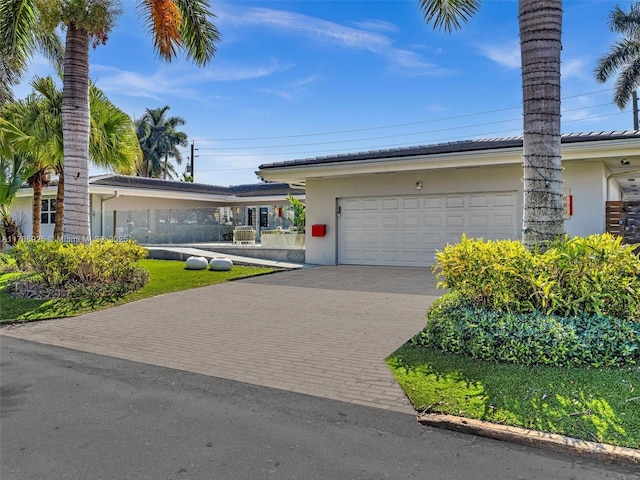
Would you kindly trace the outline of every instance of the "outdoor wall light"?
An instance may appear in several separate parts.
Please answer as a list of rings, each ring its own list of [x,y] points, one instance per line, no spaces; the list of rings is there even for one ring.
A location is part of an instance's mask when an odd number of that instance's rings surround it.
[[[423,182],[420,181],[416,182],[416,188],[417,190],[421,190],[422,188],[422,183]]]

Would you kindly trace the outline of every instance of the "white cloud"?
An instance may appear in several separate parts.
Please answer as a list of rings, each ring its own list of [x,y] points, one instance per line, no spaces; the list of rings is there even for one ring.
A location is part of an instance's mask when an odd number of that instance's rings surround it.
[[[512,41],[499,45],[481,45],[477,47],[482,55],[508,69],[516,69],[521,67],[520,54],[520,46],[518,41]]]
[[[263,65],[256,66],[222,65],[218,64],[210,66],[205,69],[197,69],[190,65],[171,65],[159,68],[152,74],[148,75],[107,66],[97,65],[92,66],[93,77],[100,88],[107,93],[111,92],[131,96],[159,99],[168,94],[181,98],[198,98],[201,94],[195,88],[210,82],[223,82],[245,80],[264,77],[289,69],[290,65],[282,65],[273,60]]]
[[[590,68],[588,64],[585,60],[581,59],[570,59],[572,60],[563,61],[561,65],[561,71],[562,79],[574,78],[583,79],[592,79],[592,74]]]
[[[360,22],[354,22],[354,26],[360,29],[376,31],[381,32],[397,32],[398,28],[395,24],[388,22],[380,20],[367,20]]]
[[[357,24],[360,28],[349,27],[325,20],[301,14],[279,10],[260,8],[241,9],[224,4],[224,8],[219,14],[220,23],[229,23],[238,26],[261,26],[298,34],[335,47],[359,51],[366,51],[384,57],[396,70],[400,68],[414,74],[425,75],[438,75],[450,73],[444,69],[428,62],[419,54],[410,50],[395,47],[391,38],[378,31],[390,31],[395,27],[388,22],[376,21],[367,21]]]

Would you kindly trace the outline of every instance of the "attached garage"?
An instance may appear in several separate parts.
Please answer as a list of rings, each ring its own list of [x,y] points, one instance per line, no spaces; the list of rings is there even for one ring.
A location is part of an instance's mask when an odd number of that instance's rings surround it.
[[[346,264],[426,267],[434,262],[435,251],[459,240],[463,233],[472,238],[497,239],[520,239],[523,226],[523,138],[511,138],[481,139],[286,161],[260,166],[259,175],[266,181],[277,181],[305,189],[307,227],[318,227],[310,233],[307,228],[305,261],[310,264],[327,265]],[[565,230],[571,237],[605,232],[605,205],[607,201],[640,199],[640,188],[637,181],[640,174],[640,131],[565,134],[562,138],[563,191],[566,202]]]
[[[503,192],[484,192],[442,195],[396,196],[344,198],[338,199],[338,263],[343,264],[403,266],[424,266],[432,264],[436,250],[442,249],[446,244],[458,242],[463,233],[472,238],[497,239],[518,238],[517,191]]]

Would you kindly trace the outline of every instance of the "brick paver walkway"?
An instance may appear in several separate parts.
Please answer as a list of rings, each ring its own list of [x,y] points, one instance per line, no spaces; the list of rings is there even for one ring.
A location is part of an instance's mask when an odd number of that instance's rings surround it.
[[[385,358],[423,327],[426,310],[437,294],[433,277],[427,269],[360,267],[341,266],[303,269],[165,295],[73,318],[5,327],[0,331],[4,335],[109,356],[338,400],[410,413],[414,411],[385,364]]]

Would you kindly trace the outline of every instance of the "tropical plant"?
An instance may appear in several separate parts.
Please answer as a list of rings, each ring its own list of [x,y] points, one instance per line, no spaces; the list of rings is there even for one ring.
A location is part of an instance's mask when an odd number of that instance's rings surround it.
[[[170,109],[169,105],[160,108],[146,109],[145,115],[136,121],[136,131],[143,154],[143,160],[140,165],[137,172],[139,176],[159,178],[173,178],[176,173],[175,168],[169,162],[169,157],[174,158],[179,166],[182,162],[182,156],[177,146],[187,147],[187,134],[176,129],[183,125],[187,122],[181,117],[166,117],[166,112]]]
[[[22,150],[19,155],[36,171],[26,180],[34,190],[33,209],[33,236],[37,238],[40,234],[41,191],[51,172],[58,175],[54,237],[58,239],[62,237],[62,223],[64,208],[64,177],[63,135],[61,114],[62,94],[51,77],[35,77],[32,82],[34,93],[25,100],[12,102],[4,106],[3,112],[29,134],[31,141],[28,151]],[[90,148],[90,159],[94,164],[122,173],[130,174],[134,172],[141,155],[131,118],[112,104],[104,94],[91,83],[90,88],[91,115]]]
[[[292,214],[293,212],[292,221],[293,223],[300,233],[305,233],[306,215],[306,207],[304,203],[297,198],[290,194],[286,197],[292,208]]]
[[[624,37],[613,45],[608,53],[600,58],[594,71],[597,82],[604,83],[616,72],[620,73],[615,86],[614,101],[622,110],[640,84],[640,2],[636,2],[630,6],[629,13],[616,6],[609,16],[609,27],[612,32],[624,35]]]
[[[52,32],[61,25],[64,29],[66,37],[62,110],[65,189],[65,198],[69,207],[64,214],[64,236],[70,240],[86,242],[90,240],[88,173],[90,123],[89,108],[89,45],[97,46],[106,42],[120,12],[120,3],[116,0],[80,0],[60,2],[39,2],[35,0],[0,0],[0,24],[2,31],[10,32],[1,35],[2,51],[20,52],[22,60],[28,58],[32,51],[18,49],[17,45],[28,44],[35,25],[40,25],[48,32]],[[167,0],[163,1],[137,1],[154,41],[154,48],[164,60],[171,61],[181,50],[198,65],[205,65],[214,57],[219,34],[210,20],[210,8],[207,0]]]
[[[9,206],[12,202],[19,189],[28,177],[34,173],[34,167],[27,162],[24,157],[16,154],[16,150],[25,152],[29,150],[30,137],[10,122],[4,118],[0,117],[0,205],[5,206]]]
[[[562,10],[562,0],[519,0],[519,20],[522,74],[523,106],[523,159],[524,163],[523,208],[523,242],[528,249],[536,248],[545,249],[548,244],[564,234],[562,195],[561,140],[560,117],[560,65]],[[420,6],[424,13],[426,22],[449,32],[460,27],[462,22],[466,22],[479,8],[481,0],[420,0]]]
[[[6,1],[2,0],[0,4],[0,106],[14,100],[11,87],[20,81],[25,70],[28,58],[37,50],[53,62],[57,69],[61,71],[64,54],[64,49],[62,41],[55,31],[44,28],[44,25],[35,19],[34,0],[25,0],[21,2]],[[19,21],[18,16],[23,16]]]
[[[624,37],[613,45],[608,53],[600,58],[595,69],[595,77],[598,82],[605,83],[615,72],[619,72],[614,91],[614,103],[622,110],[633,96],[637,104],[637,95],[636,90],[640,85],[640,1],[631,5],[629,12],[625,12],[617,5],[610,14],[609,28],[613,32],[624,35]],[[637,129],[637,111],[635,121]]]

